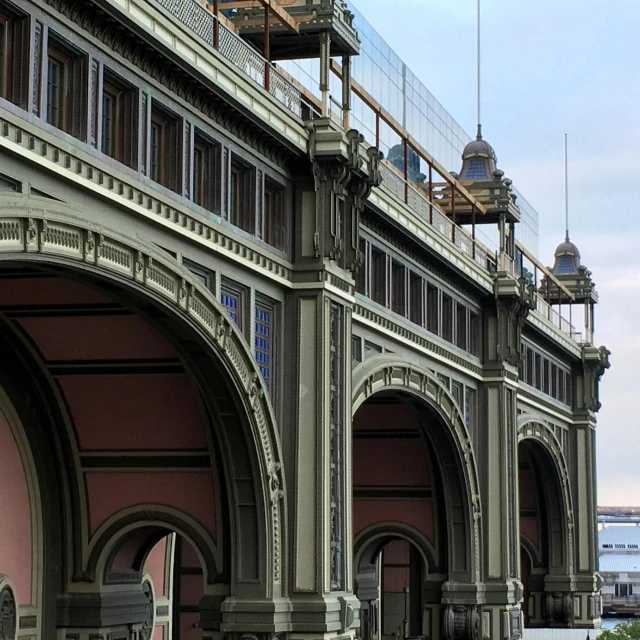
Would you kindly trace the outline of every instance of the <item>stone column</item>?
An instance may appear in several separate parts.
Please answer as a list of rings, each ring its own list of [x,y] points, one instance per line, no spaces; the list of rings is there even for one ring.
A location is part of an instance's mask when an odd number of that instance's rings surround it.
[[[601,623],[602,603],[600,592],[603,580],[597,571],[598,563],[596,466],[596,413],[601,407],[599,400],[599,382],[606,369],[610,367],[609,358],[610,352],[604,347],[598,348],[585,344],[582,355],[582,370],[574,390],[574,423],[570,433],[570,453],[568,461],[574,512],[572,518],[574,541],[575,591],[572,604],[573,626],[585,628],[599,627]]]
[[[521,638],[522,620],[520,603],[523,593],[520,572],[520,535],[519,528],[517,415],[516,410],[518,367],[521,357],[521,335],[524,322],[533,304],[533,289],[522,279],[517,279],[503,271],[495,276],[495,312],[486,312],[484,349],[485,381],[481,389],[480,420],[477,441],[477,453],[483,510],[483,547],[481,551],[485,596],[482,620],[484,638]]]
[[[144,579],[141,583],[126,585],[102,585],[99,591],[73,592],[58,596],[57,607],[57,636],[59,640],[66,640],[70,638],[81,640],[151,640],[153,633],[155,617],[155,601],[151,583]]]
[[[288,362],[285,385],[291,392],[286,401],[283,438],[287,463],[291,530],[288,580],[291,603],[291,631],[296,637],[325,638],[354,635],[359,626],[359,602],[353,591],[352,559],[351,456],[351,320],[354,291],[353,275],[363,259],[359,247],[359,217],[373,184],[377,184],[379,153],[375,150],[364,151],[361,136],[352,130],[346,134],[328,121],[315,121],[310,144],[310,154],[313,164],[314,184],[301,185],[296,196],[298,207],[295,226],[295,288],[286,301],[285,321]]]

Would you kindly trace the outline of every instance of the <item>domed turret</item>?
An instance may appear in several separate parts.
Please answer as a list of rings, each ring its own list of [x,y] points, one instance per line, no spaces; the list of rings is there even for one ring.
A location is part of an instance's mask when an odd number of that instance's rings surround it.
[[[574,243],[570,242],[568,234],[567,234],[564,241],[556,248],[554,256],[555,260],[552,271],[554,275],[579,275],[581,267],[580,260],[581,260],[580,253],[577,247]]]
[[[463,164],[459,176],[460,181],[487,181],[494,180],[497,176],[493,175],[497,170],[497,159],[496,154],[492,146],[482,138],[481,125],[479,125],[476,139],[467,144],[462,154]]]

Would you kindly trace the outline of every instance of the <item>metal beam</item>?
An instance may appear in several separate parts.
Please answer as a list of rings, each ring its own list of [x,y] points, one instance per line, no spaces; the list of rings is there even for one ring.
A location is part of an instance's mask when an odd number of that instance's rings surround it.
[[[231,2],[225,2],[221,4],[220,10],[240,9],[264,7],[268,11],[269,11],[277,18],[280,23],[289,28],[292,32],[299,33],[300,29],[299,22],[289,14],[282,8],[277,0],[234,0]],[[241,22],[238,26],[242,26]]]

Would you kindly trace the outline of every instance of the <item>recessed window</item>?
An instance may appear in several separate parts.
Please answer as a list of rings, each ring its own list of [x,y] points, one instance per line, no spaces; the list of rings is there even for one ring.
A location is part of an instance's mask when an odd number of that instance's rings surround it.
[[[137,91],[114,74],[109,71],[105,70],[103,81],[102,108],[102,130],[101,149],[103,153],[130,167],[134,167],[136,162],[137,148],[136,142],[137,138],[136,116],[137,110]]]
[[[220,145],[196,131],[194,138],[193,163],[193,199],[195,203],[210,211],[219,212],[220,206],[220,164],[221,150]]]
[[[456,302],[456,346],[462,349],[467,349],[467,332],[468,328],[467,309],[465,305],[459,302]]]
[[[480,346],[481,326],[480,317],[477,313],[470,312],[469,319],[469,350],[472,355],[479,356],[480,354]]]
[[[385,253],[373,247],[371,249],[371,290],[370,294],[373,301],[382,305],[386,305],[387,273],[387,258]]]
[[[260,234],[263,240],[268,244],[280,250],[284,250],[286,240],[284,208],[285,204],[284,189],[270,180],[266,180],[264,191],[264,203],[263,218],[260,227]]]
[[[427,283],[427,330],[435,334],[438,334],[440,325],[439,320],[439,289],[434,285]]]
[[[165,187],[179,193],[181,189],[181,159],[182,121],[179,117],[162,107],[154,101],[152,104],[150,138],[149,142],[150,158],[149,157],[151,179]]]
[[[542,371],[542,359],[541,354],[535,353],[534,376],[534,380],[531,382],[536,389],[541,390],[542,388],[542,381],[541,377]]]
[[[266,386],[269,391],[273,391],[274,387],[274,377],[275,369],[274,365],[275,343],[275,311],[274,306],[262,301],[256,301],[254,314],[255,352],[255,357]]]
[[[465,386],[464,410],[465,416],[465,420],[468,430],[472,435],[475,431],[477,419],[476,390]]]
[[[46,119],[49,124],[79,139],[86,139],[87,62],[87,55],[72,48],[54,35],[50,34],[49,38],[47,66],[47,102]]]
[[[442,318],[441,337],[448,342],[453,342],[453,318],[454,300],[448,295],[443,293],[442,298]]]
[[[462,383],[452,380],[451,385],[451,393],[456,403],[462,411],[463,407],[463,387]]]
[[[27,106],[29,58],[29,23],[27,17],[11,11],[3,6],[0,12],[0,96],[23,108]]]
[[[229,187],[229,221],[234,225],[252,234],[256,234],[256,225],[254,199],[255,187],[253,176],[254,172],[249,166],[234,158],[231,163]]]
[[[195,278],[209,290],[213,290],[214,286],[214,272],[207,268],[192,262],[190,260],[184,259],[183,264],[194,276]]]
[[[417,274],[412,271],[410,274],[410,281],[409,285],[410,291],[410,320],[414,323],[420,326],[424,326],[424,302],[423,279]]]
[[[239,328],[242,333],[246,335],[246,324],[245,311],[247,296],[247,292],[245,288],[226,278],[223,278],[221,284],[220,297],[222,305],[225,307],[230,317]]]
[[[406,302],[407,298],[406,293],[406,270],[404,266],[396,261],[392,261],[391,283],[392,287],[391,294],[392,302],[391,307],[394,312],[401,315],[406,316]]]

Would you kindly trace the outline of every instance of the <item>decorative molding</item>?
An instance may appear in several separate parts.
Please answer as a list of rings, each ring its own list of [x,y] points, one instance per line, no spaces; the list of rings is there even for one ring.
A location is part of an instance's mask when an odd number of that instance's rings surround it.
[[[21,195],[10,208],[8,202],[0,210],[0,260],[39,261],[61,264],[118,281],[163,305],[194,328],[227,364],[227,368],[244,398],[249,411],[249,422],[257,443],[263,471],[267,477],[281,461],[278,434],[272,407],[254,358],[236,326],[229,320],[226,312],[210,291],[204,288],[191,273],[169,256],[152,247],[81,220],[66,205],[46,203],[50,208],[43,207],[43,202]],[[282,522],[270,522],[269,541],[281,545]],[[284,473],[280,470],[283,486]]]
[[[178,64],[162,53],[160,48],[147,41],[132,29],[126,27],[124,22],[115,18],[92,2],[83,2],[75,0],[44,0],[54,9],[136,67],[188,103],[205,116],[262,155],[282,168],[299,155],[277,137],[268,133],[263,126],[232,106],[222,97]]]
[[[498,332],[496,348],[496,353],[491,358],[514,367],[518,367],[522,358],[522,330],[526,319],[535,304],[535,288],[523,278],[516,279],[505,273],[497,273],[495,277],[495,287],[494,291],[498,322]]]
[[[572,575],[574,571],[574,515],[569,472],[562,444],[556,435],[555,430],[552,424],[543,422],[526,413],[518,416],[518,443],[528,440],[534,440],[543,446],[549,453],[556,466],[562,495],[562,500],[566,521],[567,543],[567,565],[568,573]]]
[[[461,490],[468,501],[468,512],[463,516],[470,530],[471,557],[469,571],[474,581],[480,581],[480,538],[482,510],[476,461],[470,436],[458,404],[436,376],[428,371],[401,361],[390,359],[388,355],[383,354],[371,358],[360,364],[353,370],[353,380],[352,411],[353,415],[368,398],[381,391],[395,389],[408,391],[419,398],[423,399],[438,413],[453,439],[455,449],[459,457],[463,474]]]
[[[280,281],[291,282],[292,268],[290,264],[269,254],[267,250],[262,251],[248,241],[244,241],[234,232],[214,223],[176,203],[171,203],[168,197],[142,185],[138,181],[102,164],[97,158],[81,159],[82,152],[71,153],[68,146],[43,132],[38,135],[6,118],[0,116],[0,146],[6,140],[10,149],[19,152],[27,161],[32,159],[39,164],[50,164],[71,180],[143,213],[147,217],[158,218],[161,224],[169,225],[183,234],[193,237],[246,263],[252,268]],[[37,209],[43,206],[43,200],[35,201]],[[20,197],[20,194],[10,193],[7,197]]]
[[[601,404],[599,400],[599,387],[600,381],[606,370],[610,368],[610,358],[611,352],[603,346],[597,348],[590,345],[584,345],[582,349],[582,359],[584,374],[584,405],[589,411],[596,412],[601,408]]]
[[[481,378],[483,373],[482,367],[468,359],[458,355],[421,335],[418,327],[413,331],[399,322],[395,321],[389,311],[385,314],[379,313],[366,303],[358,301],[354,304],[353,319],[356,324],[360,318],[379,326],[381,330],[393,334],[430,352],[436,357],[449,361],[461,369],[465,369],[477,378]]]

